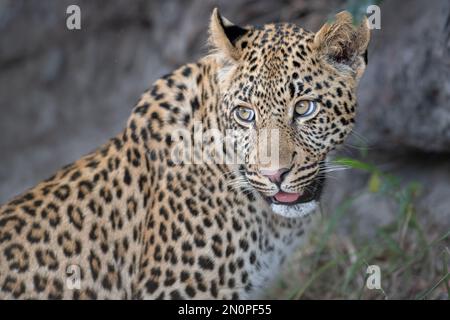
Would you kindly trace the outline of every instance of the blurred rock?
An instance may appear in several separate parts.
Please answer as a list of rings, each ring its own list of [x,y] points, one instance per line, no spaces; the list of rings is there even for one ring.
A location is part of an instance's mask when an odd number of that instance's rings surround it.
[[[398,152],[407,149],[411,149],[436,152],[450,152],[450,2],[446,0],[426,1],[414,0],[407,3],[396,1],[384,1],[381,10],[381,30],[373,30],[369,53],[369,64],[360,87],[360,109],[357,131],[362,133],[370,142],[374,146]]]
[[[410,203],[414,206],[418,220],[426,230],[450,230],[450,163],[446,156],[417,154],[403,156],[389,157],[373,154],[368,157],[371,163],[375,163],[381,171],[392,174],[401,181],[400,188],[405,191],[407,186],[412,183],[418,184],[419,188],[418,196]],[[400,217],[400,204],[393,196],[369,192],[368,185],[369,174],[353,169],[333,173],[327,181],[323,199],[323,215],[333,215],[343,208],[342,216],[339,224],[342,232],[352,230],[362,236],[371,238],[375,236],[376,230],[380,227],[391,223]],[[434,234],[425,235],[429,241],[433,240]],[[345,206],[344,200],[350,200],[349,205]]]

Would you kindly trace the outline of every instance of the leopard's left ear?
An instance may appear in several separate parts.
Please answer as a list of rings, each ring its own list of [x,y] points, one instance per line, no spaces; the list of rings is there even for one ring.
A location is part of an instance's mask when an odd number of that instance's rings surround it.
[[[241,50],[236,47],[236,43],[239,38],[246,34],[250,30],[235,25],[225,18],[220,15],[218,10],[219,9],[215,8],[212,13],[209,31],[210,34],[209,41],[213,48],[215,50],[223,54],[227,58],[229,58],[235,61],[239,60],[241,54]]]
[[[314,40],[314,47],[317,51],[320,58],[324,58],[329,63],[340,70],[352,70],[357,80],[361,77],[365,69],[367,61],[367,49],[370,38],[370,33],[368,21],[365,17],[359,26],[354,26],[352,16],[348,11],[344,11],[337,14],[333,23],[326,23],[316,34]]]

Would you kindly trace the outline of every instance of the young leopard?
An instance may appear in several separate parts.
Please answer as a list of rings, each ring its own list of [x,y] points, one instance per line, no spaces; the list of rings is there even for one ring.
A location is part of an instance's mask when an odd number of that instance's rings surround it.
[[[95,151],[70,165],[0,208],[0,299],[189,299],[194,298],[243,299],[260,297],[269,280],[275,276],[282,261],[298,246],[313,223],[323,182],[323,165],[328,152],[343,142],[353,126],[356,104],[355,91],[366,64],[365,55],[370,36],[367,22],[355,27],[350,14],[343,12],[337,15],[334,22],[326,24],[315,34],[288,23],[241,27],[232,24],[213,10],[210,27],[211,54],[195,63],[186,65],[156,81],[149,91],[145,92],[133,111],[123,132]],[[178,161],[173,150],[187,143],[191,135],[212,130],[223,134],[232,132],[242,162]],[[261,135],[265,129],[276,136],[277,160],[263,161],[255,150],[268,142]],[[181,130],[188,131],[187,140],[177,139],[175,133]],[[211,137],[206,144],[215,142]]]

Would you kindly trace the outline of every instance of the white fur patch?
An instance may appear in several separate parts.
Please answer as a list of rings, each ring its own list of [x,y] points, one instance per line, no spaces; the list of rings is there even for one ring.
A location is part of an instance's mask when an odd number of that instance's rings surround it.
[[[218,81],[222,87],[227,86],[230,79],[229,80],[231,73],[232,75],[235,67],[235,65],[234,64],[226,63],[218,70]]]
[[[315,200],[305,203],[301,203],[294,205],[288,205],[278,204],[272,203],[271,206],[273,212],[282,216],[289,218],[297,218],[304,217],[310,214],[315,210],[316,210],[318,206],[319,205],[318,204]]]

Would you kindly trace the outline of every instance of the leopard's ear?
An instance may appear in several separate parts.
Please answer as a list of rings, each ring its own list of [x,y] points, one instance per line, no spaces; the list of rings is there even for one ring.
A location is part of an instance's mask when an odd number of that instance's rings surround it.
[[[209,30],[210,35],[209,37],[209,41],[215,51],[221,53],[227,58],[229,58],[235,61],[239,60],[241,52],[235,45],[238,39],[248,32],[248,29],[243,28],[235,25],[225,18],[220,15],[218,10],[219,9],[215,8],[212,13]]]
[[[320,58],[324,58],[328,62],[339,69],[345,70],[350,68],[358,80],[365,70],[367,59],[367,49],[370,38],[370,32],[368,22],[365,17],[359,26],[354,26],[352,16],[348,11],[339,12],[335,17],[335,21],[331,23],[327,23],[315,34],[314,43],[314,47],[317,51]]]

